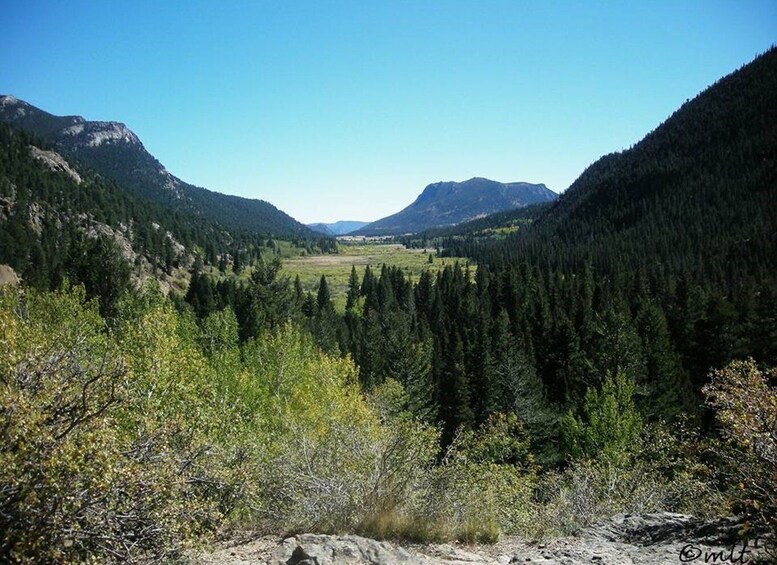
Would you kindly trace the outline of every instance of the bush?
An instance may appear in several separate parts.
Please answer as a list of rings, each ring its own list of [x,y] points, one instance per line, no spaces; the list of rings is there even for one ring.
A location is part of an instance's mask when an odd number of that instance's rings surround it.
[[[711,374],[711,381],[703,389],[708,405],[716,409],[716,416],[723,429],[724,436],[731,449],[720,454],[726,461],[733,483],[739,486],[738,496],[740,508],[758,525],[769,527],[777,539],[777,368],[762,372],[751,358],[745,361],[735,361]]]
[[[494,414],[478,431],[459,432],[440,463],[430,470],[425,498],[416,513],[431,518],[439,524],[446,537],[466,542],[495,542],[502,532],[525,531],[529,526],[533,510],[531,499],[536,479],[534,464],[528,452],[529,440],[515,415]]]
[[[206,409],[213,395],[202,395],[207,370],[203,359],[179,335],[185,329],[168,304],[153,301],[133,310],[132,329],[122,328],[117,336],[106,328],[95,301],[87,302],[80,287],[55,293],[0,291],[0,461],[0,562],[77,562],[89,559],[117,563],[150,561],[177,556],[185,544],[216,528],[233,503],[236,490],[234,458],[227,445],[213,445],[200,424],[208,419]]]
[[[264,520],[292,531],[314,531],[336,533],[355,531],[371,537],[428,542],[455,539],[466,542],[495,542],[502,531],[516,531],[527,527],[531,514],[531,498],[535,475],[522,427],[515,417],[495,416],[477,432],[460,433],[440,464],[436,463],[439,441],[439,430],[417,420],[407,411],[404,392],[398,382],[388,381],[375,389],[368,402],[375,410],[367,412],[334,410],[320,415],[321,419],[287,426],[282,434],[284,441],[275,457],[265,465],[263,476],[257,478],[264,486],[259,498],[265,506]],[[320,360],[315,366],[322,372]],[[328,389],[338,390],[330,383]]]
[[[627,449],[615,460],[606,456],[573,460],[564,471],[547,473],[541,478],[536,494],[537,507],[536,530],[531,534],[540,537],[561,533],[568,534],[619,513],[645,513],[661,511],[681,512],[707,518],[717,517],[728,512],[725,493],[720,491],[715,458],[705,461],[707,453],[718,453],[718,446],[709,440],[701,438],[697,430],[687,428],[685,422],[681,420],[671,429],[660,423],[646,427]]]
[[[165,523],[163,495],[155,491],[157,476],[141,476],[132,458],[124,456],[117,424],[117,409],[128,399],[127,366],[113,339],[106,333],[95,302],[85,303],[82,289],[49,295],[2,293],[1,304],[0,410],[4,424],[0,434],[0,524],[3,560],[68,562],[99,555],[107,559],[130,560],[145,552],[154,552],[168,546],[170,529]]]
[[[647,513],[667,509],[665,503],[667,485],[658,478],[653,467],[645,462],[636,461],[623,465],[616,465],[608,461],[577,460],[563,474],[545,476],[540,501],[543,505],[541,510],[542,526],[537,529],[537,534],[560,533],[566,534],[575,533],[580,529],[619,513]]]
[[[631,451],[643,428],[642,420],[635,407],[633,398],[635,389],[634,382],[622,372],[618,372],[614,378],[609,373],[606,377],[600,391],[590,388],[586,391],[582,417],[576,418],[570,410],[562,421],[562,433],[568,454],[577,458],[581,457],[603,459],[618,465]]]
[[[321,414],[313,421],[295,421],[290,418],[282,434],[284,439],[279,451],[267,466],[263,476],[258,478],[264,486],[261,497],[266,507],[267,519],[288,529],[338,532],[378,528],[379,517],[399,516],[421,492],[424,479],[434,461],[439,434],[436,429],[403,417],[381,426],[377,417],[363,405],[357,389],[350,391],[354,396],[348,400],[352,409],[341,407]]]

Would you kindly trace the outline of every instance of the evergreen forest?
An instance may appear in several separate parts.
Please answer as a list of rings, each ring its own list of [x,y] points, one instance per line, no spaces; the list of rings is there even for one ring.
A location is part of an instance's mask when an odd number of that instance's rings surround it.
[[[571,532],[619,512],[677,511],[704,517],[742,515],[754,532],[777,531],[777,211],[777,48],[773,48],[686,103],[635,146],[592,163],[556,202],[399,239],[408,246],[434,247],[440,256],[469,258],[413,279],[399,267],[352,269],[344,310],[335,306],[324,275],[313,293],[283,275],[272,234],[223,228],[217,221],[142,198],[82,166],[79,180],[41,165],[29,148],[46,144],[12,126],[0,125],[0,260],[21,275],[23,284],[0,289],[0,562],[74,561],[143,562],[175,558],[225,532],[355,532],[380,539],[491,541],[511,532],[538,539]],[[186,271],[187,289],[163,295],[153,273]],[[307,252],[337,252],[335,240],[297,238],[292,243]],[[112,227],[131,243],[132,261],[102,226]]]

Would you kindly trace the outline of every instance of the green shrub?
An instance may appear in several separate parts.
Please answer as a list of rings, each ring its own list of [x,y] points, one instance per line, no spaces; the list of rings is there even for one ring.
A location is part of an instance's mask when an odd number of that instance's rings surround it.
[[[235,504],[245,477],[243,463],[233,444],[214,442],[217,421],[225,415],[215,400],[206,360],[188,340],[192,330],[167,302],[153,299],[119,307],[132,315],[117,320],[117,334],[108,330],[94,301],[87,302],[81,287],[54,293],[0,291],[0,413],[3,422],[0,437],[0,562],[75,562],[92,559],[104,562],[138,562],[175,557],[187,543],[198,540],[219,526]]]
[[[571,457],[605,459],[616,464],[621,463],[631,451],[643,428],[643,422],[635,407],[633,398],[635,389],[634,381],[619,371],[614,378],[609,373],[606,377],[600,391],[590,387],[586,392],[581,417],[575,417],[571,410],[562,420],[562,432],[567,452]]]
[[[719,490],[714,460],[708,463],[704,462],[704,452],[718,449],[707,440],[701,439],[696,431],[686,429],[681,422],[673,431],[661,423],[644,428],[639,436],[614,460],[608,456],[574,459],[564,471],[547,473],[539,480],[536,495],[537,506],[536,530],[530,534],[538,537],[573,533],[585,527],[619,513],[646,513],[664,511],[688,513],[702,517],[714,517],[727,513],[725,494]]]
[[[353,410],[334,410],[313,425],[290,424],[284,432],[284,443],[280,451],[267,467],[261,481],[264,486],[262,496],[271,520],[290,529],[332,532],[350,531],[362,524],[363,529],[374,517],[392,514],[412,505],[413,498],[419,495],[425,476],[434,460],[438,438],[437,430],[412,421],[398,421],[382,427],[371,412],[359,413]]]
[[[777,539],[777,368],[762,372],[751,358],[745,361],[734,361],[722,369],[712,372],[711,381],[703,389],[708,405],[716,409],[716,418],[723,428],[724,435],[730,449],[721,451],[721,457],[726,461],[730,479],[738,488],[736,495],[739,509],[745,511],[755,525],[768,527]],[[777,558],[777,549],[772,555]]]
[[[186,491],[178,466],[170,458],[160,457],[145,460],[120,429],[121,410],[128,404],[131,392],[128,363],[113,337],[106,331],[95,302],[85,303],[83,289],[74,289],[52,294],[4,292],[0,293],[0,411],[4,424],[0,432],[0,530],[3,536],[0,551],[3,560],[23,562],[71,562],[93,557],[116,561],[136,560],[142,556],[170,555],[208,510],[186,499],[177,502],[178,496]]]
[[[532,492],[535,487],[536,475],[534,466],[528,451],[529,440],[516,417],[495,414],[477,431],[459,432],[440,464],[430,469],[424,498],[416,509],[417,516],[426,516],[439,524],[447,537],[467,542],[495,542],[502,532],[517,532],[525,530],[533,514]]]

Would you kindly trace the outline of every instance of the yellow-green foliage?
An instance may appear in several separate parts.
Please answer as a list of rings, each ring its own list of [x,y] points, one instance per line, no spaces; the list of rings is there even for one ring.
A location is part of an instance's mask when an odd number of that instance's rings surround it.
[[[722,458],[728,462],[732,482],[740,487],[737,497],[742,507],[757,522],[768,527],[777,539],[777,367],[761,371],[753,359],[734,361],[724,368],[711,372],[711,381],[703,389],[708,404],[716,409],[716,416],[722,427],[730,449],[722,451]],[[777,559],[777,548],[772,547],[771,556]]]
[[[574,457],[598,458],[620,464],[627,457],[643,429],[643,423],[640,415],[636,409],[633,398],[636,385],[631,378],[619,371],[614,377],[608,373],[599,392],[594,388],[587,388],[583,408],[583,418],[576,418],[570,410],[562,421],[562,429],[567,451]]]
[[[476,432],[460,433],[448,450],[442,464],[433,469],[428,500],[425,512],[443,522],[454,537],[467,542],[495,542],[501,532],[526,531],[533,514],[532,494],[536,481],[535,467],[528,452],[529,441],[516,417],[495,414]]]
[[[493,543],[504,532],[529,532],[535,511],[532,495],[536,482],[535,467],[528,453],[528,439],[516,417],[497,414],[476,432],[460,433],[439,464],[433,462],[433,451],[420,451],[430,457],[423,466],[413,465],[411,458],[402,466],[395,466],[399,482],[404,482],[393,505],[374,505],[356,529],[371,537],[408,539],[416,541],[435,541],[453,539],[468,543]],[[398,436],[404,446],[414,437],[419,447],[418,424],[406,413],[397,412],[394,407],[402,401],[394,383],[379,387],[374,394],[383,414],[388,414],[388,428],[403,430]],[[425,441],[426,449],[433,448],[432,435]]]
[[[85,302],[83,290],[77,289],[43,294],[3,291],[1,303],[2,332],[0,408],[4,423],[0,452],[0,495],[3,558],[20,561],[75,561],[91,557],[122,562],[175,553],[182,543],[219,524],[224,506],[225,461],[213,452],[206,432],[198,426],[207,408],[208,396],[203,394],[205,358],[180,337],[177,315],[161,301],[140,313],[137,322],[110,333],[98,313],[96,304]]]
[[[273,530],[355,531],[420,539],[494,540],[500,531],[518,528],[528,508],[533,475],[521,426],[515,419],[497,418],[484,429],[481,439],[465,435],[441,465],[437,464],[439,429],[417,421],[407,410],[407,396],[399,383],[388,381],[368,401],[359,390],[356,368],[350,359],[324,355],[307,335],[290,324],[240,346],[234,313],[227,308],[198,323],[156,292],[125,297],[117,307],[118,317],[107,327],[94,302],[87,302],[80,287],[53,293],[0,290],[0,558],[1,562],[141,562],[173,557],[189,544],[201,542],[219,527],[263,526]]]
[[[421,493],[428,469],[434,461],[438,437],[437,430],[409,420],[400,420],[382,425],[374,413],[365,409],[365,405],[354,397],[337,400],[333,410],[311,410],[307,419],[301,411],[290,412],[278,451],[261,481],[265,488],[262,498],[269,503],[269,514],[275,523],[282,524],[291,529],[304,529],[318,531],[349,531],[376,515],[412,506],[412,500]]]
[[[323,355],[307,336],[290,326],[238,348],[235,316],[228,310],[206,318],[201,328],[157,294],[127,298],[119,307],[120,314],[111,331],[78,287],[53,294],[5,290],[0,293],[0,405],[3,421],[0,440],[0,502],[1,560],[71,562],[92,557],[120,562],[168,556],[224,523],[224,518],[262,520],[277,529],[303,523],[321,527],[348,527],[361,518],[364,504],[375,506],[403,498],[408,469],[419,468],[419,449],[427,462],[433,457],[437,433],[384,427],[360,394],[352,361]],[[304,462],[308,467],[285,466],[295,472],[281,472],[284,462]],[[315,520],[306,508],[315,508],[320,518]]]

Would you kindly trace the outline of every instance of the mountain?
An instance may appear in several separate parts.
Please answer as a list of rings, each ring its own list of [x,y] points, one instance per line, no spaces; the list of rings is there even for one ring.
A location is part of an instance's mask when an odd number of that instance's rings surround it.
[[[154,202],[173,206],[218,223],[228,230],[241,230],[284,238],[315,237],[311,230],[265,201],[222,194],[189,184],[173,175],[153,156],[147,151],[138,137],[125,124],[117,122],[89,121],[79,116],[55,116],[10,95],[2,95],[0,99],[0,121],[23,129],[43,140],[64,156],[72,158],[99,173],[133,194]]]
[[[528,205],[555,200],[558,196],[543,184],[532,184],[523,182],[502,183],[478,177],[462,182],[440,182],[428,185],[412,204],[396,214],[378,220],[354,232],[353,235],[377,236],[419,232],[427,229],[457,224],[498,212],[524,207]]]
[[[686,103],[632,148],[602,157],[586,169],[572,185],[530,227],[503,241],[484,244],[451,242],[450,253],[462,254],[492,263],[535,262],[557,268],[578,271],[588,264],[602,272],[635,270],[691,273],[706,280],[716,278],[733,285],[749,272],[758,280],[774,277],[777,252],[777,152],[777,48],[772,48],[749,64],[723,78]]]
[[[330,237],[335,236],[335,233],[330,229],[328,224],[324,223],[312,223],[307,225],[307,227],[316,232]]]
[[[369,224],[369,222],[353,221],[338,221],[333,223],[319,223],[307,224],[308,227],[314,231],[330,236],[346,235],[360,229]]]
[[[437,228],[434,228],[399,238],[407,247],[420,247],[439,246],[445,248],[449,246],[450,240],[488,241],[496,239],[503,239],[529,226],[546,212],[553,202],[545,202],[503,212],[499,212],[459,224]]]
[[[163,293],[186,291],[192,271],[222,272],[231,282],[242,267],[256,263],[260,258],[275,257],[279,249],[275,240],[247,230],[226,231],[223,226],[183,207],[151,201],[124,189],[81,163],[64,156],[27,131],[0,122],[0,284],[23,282],[26,286],[42,289],[59,288],[66,279],[72,284],[83,284],[88,297],[98,298],[103,314],[114,315],[117,298],[130,286],[140,287],[153,278]],[[319,237],[315,239],[294,239],[295,244],[310,253],[329,251],[335,244],[334,239]]]
[[[69,161],[57,152],[40,146],[40,142],[27,133],[0,122],[0,263],[20,276],[25,284],[40,288],[57,288],[66,277],[72,283],[83,283],[90,294],[106,304],[114,300],[131,279],[138,284],[155,277],[164,293],[175,287],[180,290],[185,277],[184,271],[195,262],[196,248],[212,250],[213,255],[234,249],[235,241],[218,226],[199,217],[136,197],[83,166]]]

